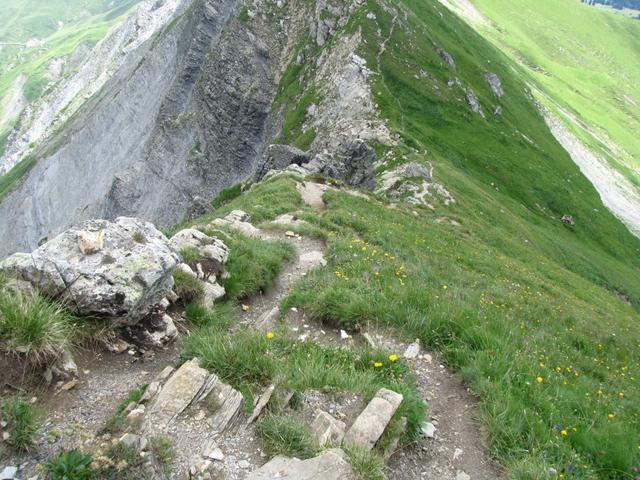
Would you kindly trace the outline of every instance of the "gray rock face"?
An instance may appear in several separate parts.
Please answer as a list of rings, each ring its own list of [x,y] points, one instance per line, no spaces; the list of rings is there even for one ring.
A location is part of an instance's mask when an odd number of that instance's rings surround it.
[[[253,174],[262,153],[266,127],[282,59],[286,58],[297,34],[296,27],[257,15],[249,24],[237,20],[238,0],[183,0],[184,8],[152,37],[135,48],[104,86],[83,105],[57,136],[44,143],[36,155],[38,162],[25,176],[21,184],[0,203],[0,258],[17,251],[31,251],[43,237],[52,237],[70,225],[89,218],[113,218],[123,215],[144,218],[160,226],[168,226],[207,210],[206,199]],[[288,2],[279,13],[284,19],[294,7]]]
[[[364,448],[371,449],[382,435],[386,427],[403,400],[403,395],[384,388],[382,388],[376,394],[351,427],[347,432],[344,438],[345,444],[353,444]]]
[[[347,460],[346,454],[341,449],[331,449],[318,456],[304,461],[294,458],[290,458],[278,456],[274,458],[262,467],[247,476],[245,480],[271,480],[275,479],[286,480],[354,480],[357,478]]]
[[[123,323],[134,324],[153,310],[171,290],[173,283],[172,274],[180,259],[164,235],[151,224],[134,218],[120,217],[113,222],[102,220],[91,220],[68,230],[44,244],[30,254],[17,253],[0,263],[0,270],[8,272],[20,280],[28,282],[47,296],[61,300],[74,312],[82,316],[94,315],[117,317]]]
[[[264,155],[264,159],[256,175],[256,180],[260,180],[271,170],[282,170],[293,164],[298,165],[302,165],[309,162],[310,159],[308,154],[297,148],[287,145],[273,144],[268,147]]]
[[[504,91],[501,84],[500,78],[496,74],[492,73],[485,73],[485,79],[489,84],[494,94],[499,98],[504,97]]]
[[[376,159],[375,151],[368,143],[360,139],[352,139],[341,145],[336,154],[331,154],[324,152],[316,155],[306,168],[311,171],[320,173],[329,177],[343,181],[348,184],[357,187],[373,190],[376,186],[375,172],[373,166]]]

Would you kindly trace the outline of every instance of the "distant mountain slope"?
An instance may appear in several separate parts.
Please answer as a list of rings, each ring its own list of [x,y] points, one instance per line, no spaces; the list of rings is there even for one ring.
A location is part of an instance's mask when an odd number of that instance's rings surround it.
[[[108,29],[122,18],[140,0],[5,0],[0,11],[0,158],[4,152],[8,137],[19,123],[21,113],[62,79],[72,74],[92,46],[104,36]]]

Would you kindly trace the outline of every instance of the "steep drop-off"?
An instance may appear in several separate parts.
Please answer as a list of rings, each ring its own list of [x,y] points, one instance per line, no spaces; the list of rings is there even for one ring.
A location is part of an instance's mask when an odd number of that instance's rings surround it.
[[[162,225],[170,225],[186,217],[224,187],[248,176],[254,168],[262,146],[265,126],[283,58],[288,52],[287,46],[297,35],[298,22],[293,18],[282,25],[272,17],[303,13],[305,9],[292,1],[287,7],[265,6],[250,24],[240,19],[238,2],[234,0],[184,0],[173,4],[173,10],[140,45],[126,53],[119,67],[97,92],[25,162],[37,161],[22,181],[0,204],[0,255],[32,248],[43,238],[78,220],[93,217],[111,218],[124,214],[136,214]]]

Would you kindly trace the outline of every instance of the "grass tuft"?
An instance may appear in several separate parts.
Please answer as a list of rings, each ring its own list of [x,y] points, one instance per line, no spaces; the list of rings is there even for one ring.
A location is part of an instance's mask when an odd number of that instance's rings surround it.
[[[39,415],[33,406],[23,399],[19,397],[10,397],[3,400],[0,406],[1,418],[8,424],[7,429],[9,436],[8,443],[15,451],[22,452],[28,450],[34,443],[34,436],[39,426]]]
[[[228,297],[232,299],[241,299],[258,292],[272,285],[275,280],[282,271],[284,261],[293,258],[295,254],[295,249],[290,243],[279,241],[265,241],[236,234],[228,241],[230,254],[226,269],[231,276],[224,284]]]
[[[51,480],[88,480],[93,478],[93,472],[91,468],[92,458],[91,456],[83,453],[77,449],[60,452],[57,457],[48,461],[45,465],[45,470]]]
[[[173,274],[174,286],[174,291],[180,298],[183,303],[187,304],[191,302],[202,300],[204,296],[204,288],[201,281],[196,277],[179,269],[175,269]]]
[[[272,415],[268,415],[259,421],[257,425],[258,432],[262,439],[265,449],[271,456],[282,455],[304,459],[313,457],[318,451],[318,447],[315,443],[309,430],[304,423],[296,419],[289,417]]]
[[[60,356],[66,349],[70,348],[74,332],[74,318],[63,306],[36,293],[34,296],[14,295],[3,292],[0,296],[0,342],[4,350],[10,353],[24,355],[27,360],[34,364],[43,364]]]
[[[387,480],[387,468],[383,460],[374,450],[370,450],[353,446],[347,446],[343,448],[347,456],[350,463],[359,480]]]

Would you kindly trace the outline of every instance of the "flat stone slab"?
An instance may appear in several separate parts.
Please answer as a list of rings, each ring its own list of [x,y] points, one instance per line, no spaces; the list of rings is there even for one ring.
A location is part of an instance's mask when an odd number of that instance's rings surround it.
[[[323,446],[328,444],[339,445],[344,436],[346,427],[345,423],[336,419],[328,413],[323,411],[319,411],[311,426],[314,437],[318,445]]]
[[[202,388],[209,377],[209,372],[199,366],[196,358],[183,364],[166,382],[147,412],[145,426],[149,429],[161,432],[165,430],[173,422],[175,418],[187,408]]]
[[[279,456],[274,458],[262,467],[248,475],[244,480],[271,480],[275,479],[282,480],[356,480],[356,476],[347,460],[346,454],[340,449],[331,449],[318,456],[304,461],[294,458],[283,457]]]
[[[403,400],[403,396],[400,394],[382,387],[376,394],[367,406],[358,417],[346,434],[344,438],[344,443],[356,445],[364,448],[371,449],[383,434],[385,429]]]

